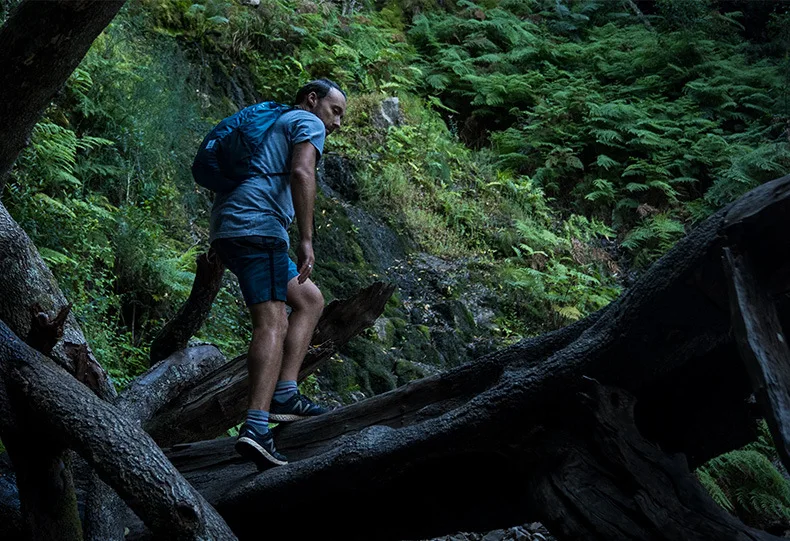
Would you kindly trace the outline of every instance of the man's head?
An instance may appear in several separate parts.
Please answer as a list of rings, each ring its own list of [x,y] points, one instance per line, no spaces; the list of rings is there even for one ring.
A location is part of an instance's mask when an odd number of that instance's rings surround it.
[[[340,127],[346,108],[346,95],[337,84],[328,79],[320,79],[309,82],[298,90],[294,101],[296,106],[315,114],[324,124],[328,135]]]

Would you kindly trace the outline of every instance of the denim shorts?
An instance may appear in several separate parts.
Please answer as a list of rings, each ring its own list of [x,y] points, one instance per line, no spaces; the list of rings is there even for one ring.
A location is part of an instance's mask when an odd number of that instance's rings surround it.
[[[237,277],[247,306],[272,300],[286,301],[288,282],[299,274],[296,265],[288,256],[286,242],[280,238],[259,236],[247,236],[234,238],[218,239],[211,243],[224,265]]]

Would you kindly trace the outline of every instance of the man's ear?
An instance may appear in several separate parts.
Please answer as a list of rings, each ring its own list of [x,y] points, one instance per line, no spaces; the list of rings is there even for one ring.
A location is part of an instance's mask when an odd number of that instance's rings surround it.
[[[308,94],[307,98],[307,102],[309,106],[311,109],[315,107],[319,98],[318,97],[317,93],[314,91]]]

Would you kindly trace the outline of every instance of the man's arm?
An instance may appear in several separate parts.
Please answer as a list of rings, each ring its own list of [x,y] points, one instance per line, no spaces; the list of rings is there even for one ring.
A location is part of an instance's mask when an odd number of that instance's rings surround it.
[[[295,215],[300,235],[300,241],[296,251],[297,255],[298,283],[302,284],[307,280],[312,272],[315,259],[312,245],[314,206],[316,191],[315,169],[317,158],[317,151],[311,142],[306,141],[294,145],[292,157],[291,172],[290,178]]]

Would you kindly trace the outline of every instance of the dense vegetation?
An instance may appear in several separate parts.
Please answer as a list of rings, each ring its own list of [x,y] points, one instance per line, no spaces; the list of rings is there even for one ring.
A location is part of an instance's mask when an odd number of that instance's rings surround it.
[[[386,221],[418,251],[465,262],[472,276],[497,293],[495,326],[485,331],[505,341],[563,326],[609,303],[634,275],[668,249],[694,223],[751,188],[790,170],[790,13],[784,3],[760,8],[741,2],[662,0],[634,12],[628,2],[584,0],[385,1],[263,0],[256,7],[221,0],[132,0],[101,36],[34,131],[32,141],[16,165],[3,199],[55,272],[101,361],[120,384],[147,367],[147,344],[190,291],[195,255],[206,248],[209,194],[195,188],[188,169],[197,144],[214,123],[243,106],[264,98],[286,101],[302,83],[317,77],[330,76],[350,91],[349,110],[343,132],[329,140],[327,149],[352,161],[362,208]],[[721,457],[700,471],[701,479],[722,505],[754,524],[790,525],[790,489],[771,463],[771,442]],[[337,202],[321,196],[317,227],[325,247],[338,243],[344,261],[321,261],[315,277],[329,298],[345,295],[376,277],[353,240],[353,225]],[[243,306],[231,286],[223,290],[202,335],[232,355],[244,350],[249,326]],[[379,392],[421,373],[407,370],[394,376],[380,367],[360,376],[336,368],[330,383],[343,398],[352,390]],[[404,122],[385,130],[370,123],[379,102],[388,95],[399,97]],[[403,301],[396,296],[387,309],[403,344],[419,340],[426,330],[408,331]],[[384,350],[393,344],[371,334],[356,351],[367,355],[378,340]],[[772,499],[760,499],[757,490],[767,489]]]

